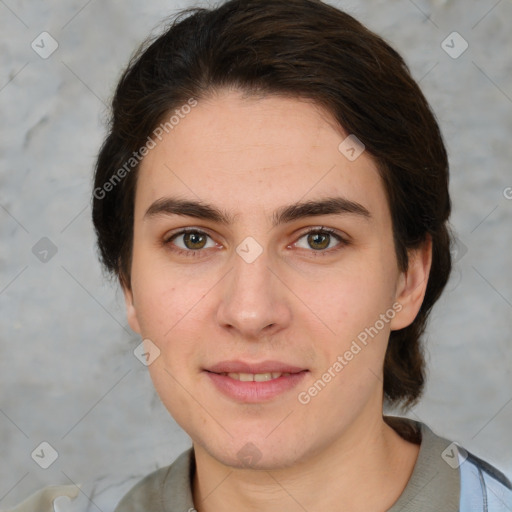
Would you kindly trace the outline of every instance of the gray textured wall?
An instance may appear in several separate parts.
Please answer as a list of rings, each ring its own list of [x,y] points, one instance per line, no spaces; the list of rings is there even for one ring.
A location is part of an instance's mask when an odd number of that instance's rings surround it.
[[[138,477],[170,461],[189,445],[189,439],[174,423],[156,397],[145,368],[131,353],[139,341],[127,328],[120,291],[104,279],[96,259],[89,204],[93,161],[103,137],[108,101],[121,69],[134,49],[165,15],[197,3],[155,0],[145,5],[134,0],[70,1],[1,0],[0,5],[0,323],[0,509],[12,505],[45,484],[116,481],[120,493]],[[512,1],[412,0],[334,2],[390,41],[404,56],[438,116],[450,154],[453,225],[462,241],[454,275],[432,318],[427,338],[430,368],[426,397],[408,416],[427,422],[436,432],[457,441],[512,475],[512,274],[510,270],[512,247]],[[58,450],[59,458],[46,471],[37,465],[30,453],[45,440]],[[46,60],[52,42],[42,32],[48,31],[59,46]],[[456,30],[470,46],[458,57],[464,42],[450,35]]]

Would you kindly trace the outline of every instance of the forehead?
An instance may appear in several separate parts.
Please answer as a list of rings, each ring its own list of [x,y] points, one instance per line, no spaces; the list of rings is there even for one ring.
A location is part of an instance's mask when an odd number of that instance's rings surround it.
[[[140,216],[151,203],[167,195],[177,196],[222,205],[223,209],[238,214],[255,214],[262,209],[272,211],[278,206],[315,198],[339,195],[364,204],[378,215],[384,214],[387,207],[383,185],[373,158],[364,151],[355,159],[347,159],[346,146],[353,138],[344,143],[348,136],[325,111],[309,101],[270,95],[264,98],[244,97],[238,92],[225,91],[201,101],[186,114],[182,114],[175,125],[155,141],[156,145],[143,159],[139,171],[136,198],[136,216]],[[355,151],[363,149],[356,145]]]

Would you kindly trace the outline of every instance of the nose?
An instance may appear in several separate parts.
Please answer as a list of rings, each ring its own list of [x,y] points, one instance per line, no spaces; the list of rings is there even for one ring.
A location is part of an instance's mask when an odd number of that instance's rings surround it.
[[[217,312],[217,319],[222,328],[233,331],[234,336],[240,339],[259,341],[262,337],[275,334],[290,325],[292,314],[290,300],[291,293],[270,262],[265,250],[256,260],[249,263],[238,254],[234,255],[234,266],[223,281],[224,285],[221,298]]]

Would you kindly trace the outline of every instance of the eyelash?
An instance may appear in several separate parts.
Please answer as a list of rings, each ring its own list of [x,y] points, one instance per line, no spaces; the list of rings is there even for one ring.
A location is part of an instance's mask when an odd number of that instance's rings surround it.
[[[322,228],[314,228],[301,234],[298,238],[297,241],[311,234],[327,234],[337,239],[339,244],[333,248],[322,250],[309,250],[314,256],[312,257],[322,257],[336,252],[349,244],[349,242],[332,228],[320,227]],[[171,242],[180,236],[191,233],[193,233],[211,238],[210,234],[195,228],[186,228],[172,234],[163,241],[165,246],[172,246]],[[187,257],[203,257],[199,254],[205,251],[203,249],[193,250],[185,250],[175,246],[171,250],[180,255]]]

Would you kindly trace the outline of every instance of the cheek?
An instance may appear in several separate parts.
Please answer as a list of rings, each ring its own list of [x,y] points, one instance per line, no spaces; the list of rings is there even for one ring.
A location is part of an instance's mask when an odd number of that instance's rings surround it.
[[[377,258],[373,261],[361,258],[359,262],[355,260],[338,271],[331,273],[315,283],[303,283],[304,289],[298,292],[304,299],[304,303],[308,305],[318,316],[341,343],[348,343],[364,329],[371,326],[392,306],[394,297],[394,289],[393,272],[386,268],[382,261]]]
[[[177,351],[181,347],[172,347],[171,352],[161,352],[161,356],[154,361],[148,368],[153,385],[162,403],[177,423],[188,432],[190,424],[194,424],[194,407],[191,407],[191,401],[190,394],[186,391],[193,388],[193,384],[188,380],[188,376],[183,370],[183,366],[182,361],[186,361],[186,355],[181,354]],[[175,363],[175,367],[169,365],[168,358],[170,353]]]
[[[132,284],[134,303],[135,308],[143,336],[152,339],[158,344],[163,343],[167,337],[172,331],[194,306],[200,298],[201,290],[196,287],[192,281],[176,274],[163,266],[155,264],[154,260],[148,258],[144,259],[143,253],[140,258],[135,259],[132,268]]]
[[[199,280],[191,276],[178,273],[167,268],[153,264],[138,268],[134,275],[135,279],[133,285],[135,307],[142,337],[150,340],[160,349],[160,357],[148,368],[157,388],[175,388],[177,384],[171,376],[176,376],[180,383],[184,381],[197,365],[198,351],[205,330],[206,314],[204,308],[207,301],[203,300],[211,287],[208,280]]]
[[[169,276],[163,277],[161,272],[139,274],[139,285],[134,292],[142,336],[151,340],[159,348],[160,354],[148,368],[153,384],[164,405],[179,424],[187,424],[190,405],[190,397],[185,390],[193,388],[196,382],[193,382],[198,354],[197,341],[193,331],[193,326],[198,324],[200,309],[197,305],[201,297],[201,289],[197,290],[194,286],[179,282],[171,285]]]
[[[335,421],[341,410],[348,408],[355,412],[376,394],[382,383],[382,370],[390,329],[390,322],[394,316],[392,288],[391,282],[379,273],[368,271],[349,273],[332,280],[327,293],[316,293],[316,305],[312,307],[335,334],[331,333],[326,340],[318,338],[315,349],[319,357],[315,372],[309,384],[323,390],[323,382],[327,390],[320,392],[314,406],[326,412],[326,421]]]

